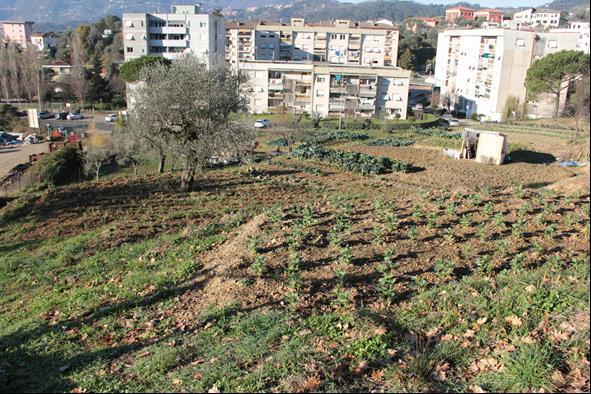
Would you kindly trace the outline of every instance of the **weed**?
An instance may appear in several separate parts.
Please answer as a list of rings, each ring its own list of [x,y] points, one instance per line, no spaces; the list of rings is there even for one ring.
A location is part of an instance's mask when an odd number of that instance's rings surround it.
[[[496,246],[497,251],[500,256],[505,256],[507,253],[509,245],[509,241],[504,239],[502,239],[497,241]]]
[[[517,185],[513,187],[513,194],[518,198],[523,198],[525,194],[524,189],[522,185]]]
[[[504,215],[500,212],[497,212],[493,217],[492,221],[495,226],[500,229],[504,229],[506,227],[504,219]]]
[[[448,228],[443,231],[443,238],[449,243],[453,243],[454,237],[454,232],[453,228]]]
[[[523,253],[519,253],[515,255],[514,255],[510,262],[511,268],[512,270],[517,271],[523,268],[523,264],[525,259],[525,257]]]

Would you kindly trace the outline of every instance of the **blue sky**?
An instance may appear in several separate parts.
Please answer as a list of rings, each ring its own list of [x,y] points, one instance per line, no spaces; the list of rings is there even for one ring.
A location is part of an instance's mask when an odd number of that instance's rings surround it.
[[[546,2],[543,0],[504,0],[465,0],[468,2],[476,4],[479,4],[484,7],[533,7],[538,6],[538,7],[552,0]],[[420,3],[427,4],[451,4],[456,3],[460,0],[414,0]],[[342,0],[344,1],[358,3],[364,0]]]

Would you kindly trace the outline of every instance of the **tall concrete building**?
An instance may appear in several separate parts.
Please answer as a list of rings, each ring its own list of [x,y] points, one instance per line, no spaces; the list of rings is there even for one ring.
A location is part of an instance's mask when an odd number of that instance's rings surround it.
[[[577,50],[579,32],[538,32],[497,28],[495,29],[453,29],[440,32],[438,39],[435,73],[435,79],[440,86],[442,100],[448,100],[455,110],[465,112],[468,117],[475,113],[482,114],[488,119],[494,121],[501,121],[507,100],[511,96],[517,98],[523,104],[526,100],[525,78],[528,69],[534,61],[549,54],[563,50]],[[534,117],[553,116],[554,102],[543,99],[538,102],[530,102],[530,115]]]
[[[201,13],[200,5],[172,5],[170,13],[158,13],[154,14],[142,13],[123,13],[124,54],[126,61],[146,55],[161,56],[170,59],[175,59],[185,53],[191,53],[199,58],[209,66],[224,61],[225,39],[225,28],[223,16]]]
[[[279,112],[297,113],[317,111],[322,117],[333,116],[371,117],[379,114],[388,118],[400,117],[405,120],[407,112],[410,71],[394,67],[371,67],[329,64],[329,63],[249,61],[239,63],[239,70],[250,75],[250,111],[256,113]]]
[[[226,61],[236,69],[239,62],[251,60],[305,61],[356,66],[396,66],[399,36],[398,28],[386,23],[364,23],[347,20],[325,21],[308,23],[302,18],[292,18],[289,24],[266,22],[231,22],[226,25]]]
[[[3,33],[2,37],[5,42],[9,42],[16,43],[20,46],[24,48],[31,42],[32,28],[34,22],[24,21],[2,21],[1,23]]]

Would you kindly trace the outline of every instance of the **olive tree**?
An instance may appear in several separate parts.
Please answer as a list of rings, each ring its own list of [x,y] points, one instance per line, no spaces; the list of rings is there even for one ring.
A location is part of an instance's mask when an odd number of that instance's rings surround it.
[[[243,85],[247,82],[244,75],[234,73],[227,67],[221,64],[209,68],[192,55],[186,54],[170,65],[158,64],[143,68],[140,79],[143,83],[138,85],[134,92],[135,103],[129,121],[130,127],[144,129],[144,138],[156,138],[164,143],[167,152],[182,161],[181,186],[182,190],[191,190],[197,173],[205,167],[212,156],[225,157],[242,154],[251,148],[255,132],[237,119],[236,113],[245,109],[247,104],[246,90]]]

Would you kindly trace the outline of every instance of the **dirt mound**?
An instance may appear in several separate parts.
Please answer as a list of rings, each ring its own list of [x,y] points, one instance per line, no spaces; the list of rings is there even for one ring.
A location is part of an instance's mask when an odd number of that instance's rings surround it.
[[[246,257],[246,243],[250,237],[260,232],[261,227],[264,223],[266,218],[264,214],[260,214],[238,228],[232,233],[228,235],[228,240],[201,258],[202,266],[201,273],[194,281],[195,289],[184,294],[175,306],[176,310],[173,314],[180,318],[179,325],[188,325],[207,308],[214,306],[221,307],[226,306],[236,300],[241,299],[245,287],[234,274]]]
[[[566,178],[546,186],[547,189],[553,190],[558,192],[567,194],[576,192],[589,193],[590,191],[590,169],[589,164],[582,169],[579,170],[579,174],[572,177]]]

